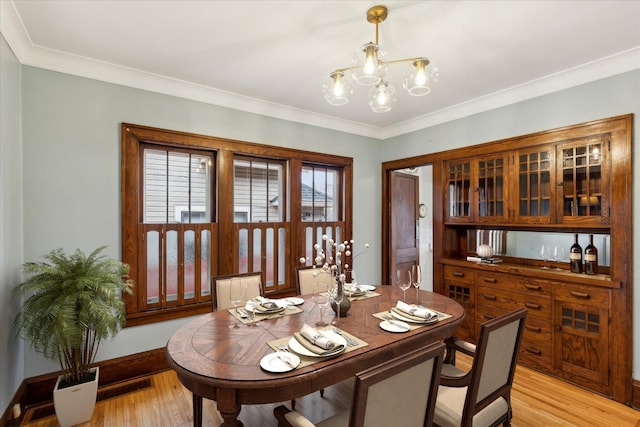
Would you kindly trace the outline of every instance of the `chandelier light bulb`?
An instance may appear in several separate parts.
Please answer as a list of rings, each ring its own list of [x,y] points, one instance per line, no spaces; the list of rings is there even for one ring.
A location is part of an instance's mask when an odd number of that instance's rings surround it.
[[[345,76],[343,72],[337,71],[330,74],[325,81],[323,85],[323,91],[325,98],[329,104],[337,106],[346,104],[349,100],[353,92],[349,79]]]
[[[428,59],[424,58],[418,58],[413,62],[410,70],[405,77],[403,82],[403,86],[408,92],[410,94],[414,96],[423,96],[429,94],[431,90],[430,85],[437,80],[437,68],[433,67]]]
[[[371,90],[369,96],[369,104],[372,110],[377,113],[382,113],[390,111],[396,103],[396,98],[397,94],[394,86],[387,82],[382,81]]]
[[[384,50],[378,45],[374,43],[367,43],[356,50],[353,57],[351,71],[353,79],[359,84],[366,86],[372,86],[378,83],[384,76],[386,67],[383,61],[385,54]]]

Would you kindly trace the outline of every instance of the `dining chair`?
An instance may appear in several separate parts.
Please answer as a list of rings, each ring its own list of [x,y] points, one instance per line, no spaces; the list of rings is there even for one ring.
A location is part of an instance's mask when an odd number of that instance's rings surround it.
[[[248,299],[253,299],[259,296],[264,296],[264,292],[261,277],[262,276],[261,272],[253,272],[249,273],[243,273],[231,275],[219,276],[213,278],[214,284],[213,289],[215,293],[213,300],[214,306],[214,310],[224,310],[232,307],[229,292],[232,278],[239,278],[240,280],[239,286],[247,286],[245,298]]]
[[[477,346],[451,337],[445,341],[447,354],[443,365],[435,408],[434,425],[442,427],[467,426],[482,427],[502,425],[510,426],[512,412],[510,396],[521,339],[527,314],[525,309],[521,308],[481,324]],[[473,357],[470,371],[463,371],[455,366],[455,354],[458,351]]]
[[[313,286],[314,282],[319,281],[325,282],[331,286],[333,279],[330,273],[323,271],[321,267],[314,266],[296,267],[296,276],[297,280],[296,282],[298,295],[311,295],[313,292]]]
[[[354,391],[350,410],[346,410],[315,424],[298,412],[290,410],[282,405],[275,408],[274,413],[280,427],[327,427],[331,426],[368,427],[388,426],[417,427],[431,426],[445,346],[440,341],[397,357],[377,366],[356,374]]]

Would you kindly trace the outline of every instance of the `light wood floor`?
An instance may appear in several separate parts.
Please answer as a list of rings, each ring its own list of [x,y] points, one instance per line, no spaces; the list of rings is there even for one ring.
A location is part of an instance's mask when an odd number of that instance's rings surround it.
[[[513,427],[566,426],[585,426],[620,427],[629,426],[640,427],[640,412],[626,406],[526,368],[518,366],[512,391]],[[182,386],[172,370],[152,376],[151,387],[97,403],[92,421],[81,425],[82,427],[97,426],[105,427],[140,426],[156,427],[161,426],[190,426],[192,422],[191,393]],[[295,408],[314,421],[318,421],[349,405],[350,399],[350,384],[338,384],[325,390],[324,399],[317,393],[298,399]],[[274,405],[244,406],[239,418],[248,427],[269,427],[277,425],[272,415]],[[222,421],[215,408],[215,402],[204,400],[203,426],[219,426]],[[54,427],[58,425],[55,415],[23,424],[30,427]],[[458,355],[458,366],[468,369],[469,359],[462,355]]]

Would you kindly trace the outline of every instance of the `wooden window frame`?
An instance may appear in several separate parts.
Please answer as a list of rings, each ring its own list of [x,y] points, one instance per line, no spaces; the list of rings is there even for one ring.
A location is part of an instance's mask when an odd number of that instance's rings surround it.
[[[252,157],[259,159],[279,161],[286,164],[285,175],[288,184],[286,200],[290,202],[285,213],[285,219],[289,226],[285,253],[286,283],[274,289],[273,294],[282,295],[294,295],[296,290],[295,272],[303,247],[301,243],[301,193],[300,176],[303,164],[310,164],[334,168],[342,171],[341,190],[341,215],[344,236],[351,236],[352,212],[353,158],[266,145],[125,123],[121,123],[121,223],[122,261],[130,265],[130,276],[136,283],[143,272],[140,266],[140,258],[143,253],[139,236],[142,213],[142,208],[139,181],[140,169],[139,160],[141,145],[146,143],[214,152],[215,173],[211,187],[212,196],[211,277],[236,273],[237,266],[233,251],[219,249],[219,242],[235,242],[235,229],[233,219],[233,191],[218,191],[224,188],[233,188],[234,172],[234,156]],[[140,303],[140,293],[134,289],[134,295],[124,295],[127,311],[127,327],[207,313],[213,309],[210,299],[187,305],[162,307],[147,311]]]

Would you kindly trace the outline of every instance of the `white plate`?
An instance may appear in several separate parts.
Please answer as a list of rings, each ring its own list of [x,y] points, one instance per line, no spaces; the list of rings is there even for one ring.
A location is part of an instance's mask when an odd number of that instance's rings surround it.
[[[271,372],[285,372],[290,371],[294,369],[300,364],[300,359],[297,355],[287,352],[276,352],[265,355],[260,361],[260,366],[265,370]],[[290,364],[286,362],[289,360]]]
[[[277,313],[283,310],[287,307],[287,305],[286,301],[282,300],[269,300],[277,305],[277,308],[273,309],[274,310],[263,311],[255,310],[256,315],[257,314],[270,314]],[[250,307],[248,306],[250,306],[252,302],[247,302],[245,306],[245,310],[252,311]],[[261,304],[257,302],[253,302],[256,306],[260,305]]]
[[[347,343],[345,338],[329,331],[322,331],[323,335],[329,338],[340,346],[337,350],[329,353],[323,354],[317,354],[309,350],[300,343],[298,341],[293,335],[288,342],[289,349],[299,354],[312,357],[316,357],[320,358],[333,356],[341,353],[346,349]]]
[[[380,322],[379,325],[382,329],[389,332],[400,333],[408,332],[410,329],[410,325],[402,321],[398,321],[390,322],[386,320]]]
[[[345,284],[345,287],[350,290],[355,289],[353,288],[358,287],[363,291],[373,291],[377,288],[375,286],[369,285],[359,285]]]
[[[391,315],[395,318],[402,321],[411,323],[424,324],[429,324],[437,322],[439,320],[439,316],[437,316],[431,319],[427,320],[425,319],[424,321],[411,319],[407,317],[405,317],[399,314],[392,310],[391,311]]]
[[[284,298],[284,302],[289,304],[296,305],[300,305],[304,303],[304,299],[296,297],[286,297],[288,298]]]

